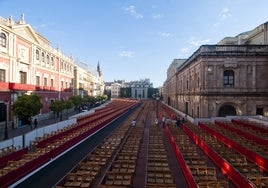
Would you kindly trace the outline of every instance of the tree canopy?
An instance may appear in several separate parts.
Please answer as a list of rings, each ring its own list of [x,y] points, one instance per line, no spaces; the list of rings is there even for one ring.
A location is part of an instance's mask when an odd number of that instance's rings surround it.
[[[18,97],[16,101],[13,103],[12,108],[14,115],[18,116],[19,119],[24,120],[36,115],[40,113],[40,110],[43,106],[41,102],[41,97],[35,94],[28,95],[24,94],[24,95]]]

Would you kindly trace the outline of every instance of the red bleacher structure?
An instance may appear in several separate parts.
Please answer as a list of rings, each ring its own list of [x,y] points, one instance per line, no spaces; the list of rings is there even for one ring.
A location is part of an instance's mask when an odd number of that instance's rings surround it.
[[[131,108],[132,108],[139,102],[135,100],[121,100],[117,99],[119,100],[115,100],[102,109],[97,110],[97,112],[89,116],[83,117],[78,118],[77,124],[70,126],[56,132],[51,133],[51,135],[46,135],[42,138],[38,138],[34,144],[35,152],[28,152],[28,148],[25,148],[9,155],[0,158],[0,165],[2,166],[0,169],[0,187],[6,187],[17,181],[29,173],[38,168],[59,155],[95,132],[101,129],[109,123],[123,114]]]

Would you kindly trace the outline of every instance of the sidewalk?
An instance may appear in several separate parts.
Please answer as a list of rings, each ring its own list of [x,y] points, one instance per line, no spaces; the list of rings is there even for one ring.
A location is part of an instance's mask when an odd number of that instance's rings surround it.
[[[25,133],[29,132],[33,129],[34,129],[34,125],[32,125],[32,129],[31,128],[29,125],[23,125],[25,126],[17,127],[13,129],[9,126],[8,129],[8,139],[21,135],[25,134]],[[56,118],[51,118],[45,119],[41,121],[38,121],[38,127],[36,128],[47,126],[53,124],[57,122],[59,122],[59,118],[55,117]],[[63,114],[62,119],[62,120],[66,120],[71,116],[76,114],[80,112],[77,111],[72,111],[67,114]],[[0,129],[0,141],[4,140],[4,128]]]

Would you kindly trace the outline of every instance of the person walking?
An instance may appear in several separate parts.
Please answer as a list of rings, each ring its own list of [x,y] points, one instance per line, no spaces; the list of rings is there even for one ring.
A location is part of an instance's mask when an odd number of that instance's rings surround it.
[[[36,129],[38,125],[38,122],[36,118],[34,120],[34,128]]]

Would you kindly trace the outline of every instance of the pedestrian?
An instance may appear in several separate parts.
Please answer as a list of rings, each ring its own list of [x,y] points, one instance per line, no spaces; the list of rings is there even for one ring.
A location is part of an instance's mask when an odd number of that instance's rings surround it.
[[[135,126],[136,124],[135,118],[131,123],[131,126]]]
[[[162,118],[162,123],[164,126],[166,119],[166,117],[164,115]]]
[[[28,121],[29,125],[31,130],[32,130],[32,118],[30,117],[29,116]]]
[[[38,122],[36,118],[34,120],[34,128],[37,128],[38,124]]]
[[[181,125],[181,121],[180,117],[178,117],[176,123],[179,128]]]
[[[155,118],[155,124],[158,125],[158,120],[159,119]]]

